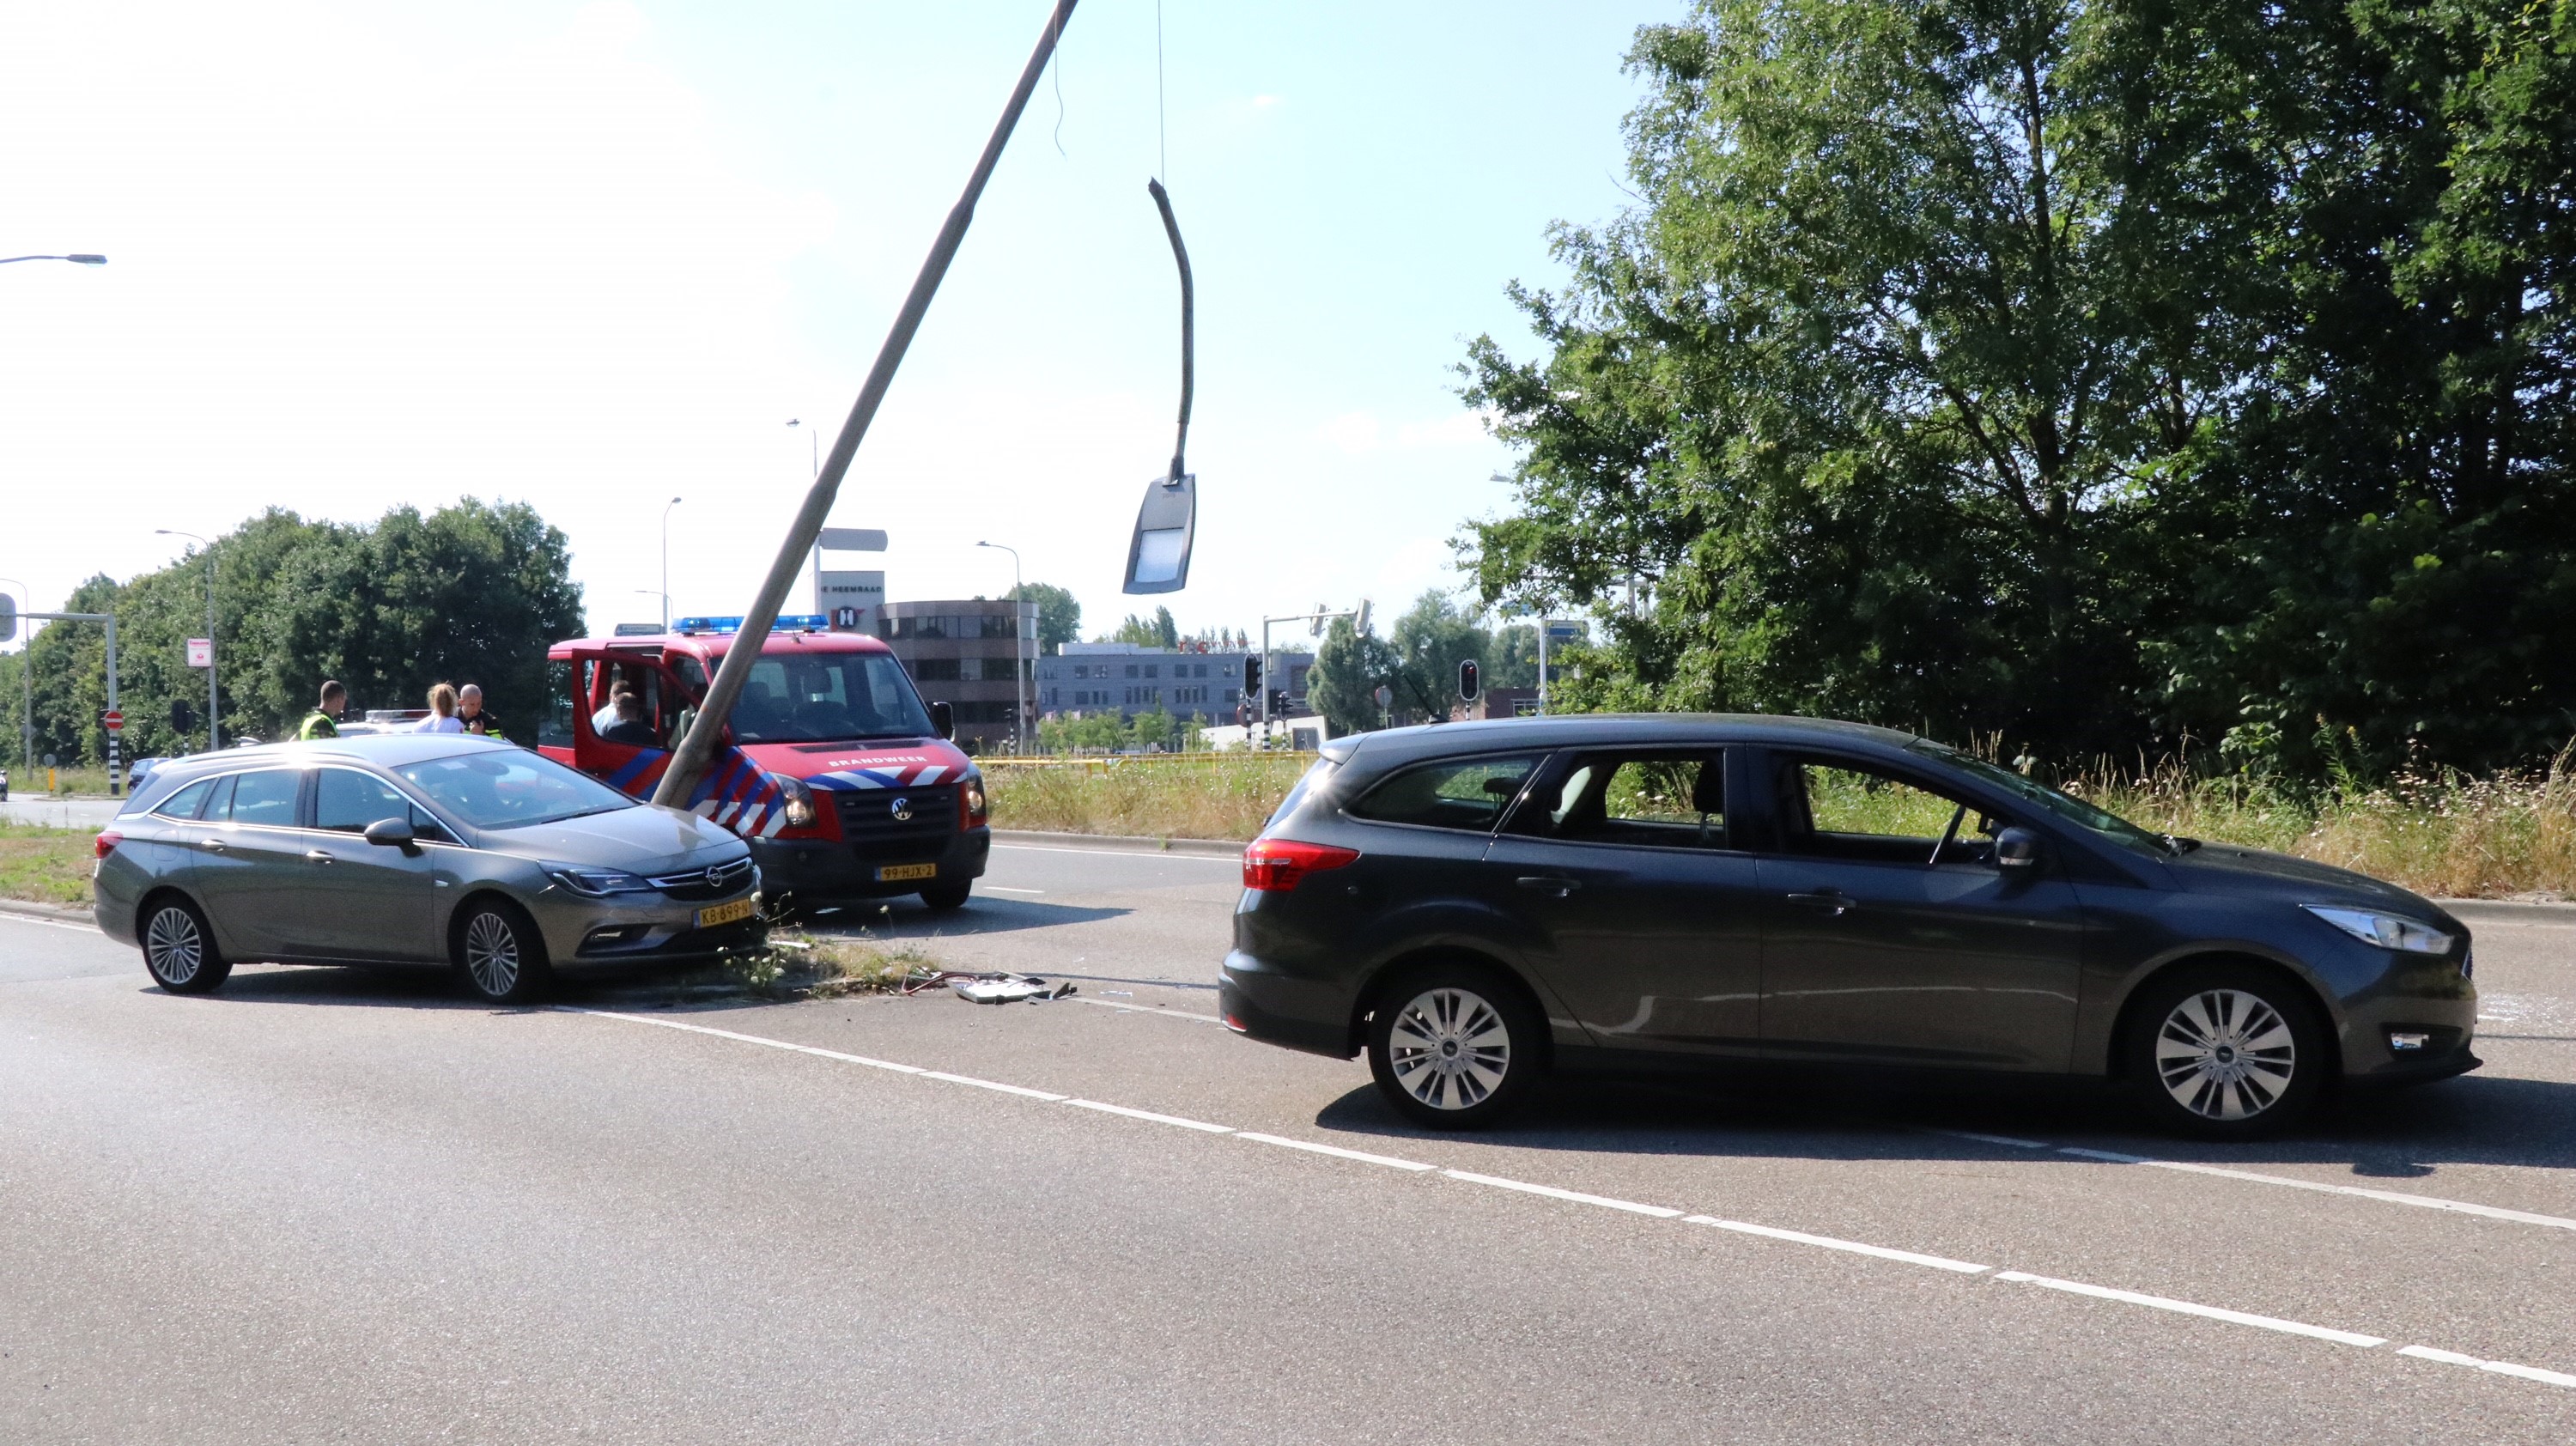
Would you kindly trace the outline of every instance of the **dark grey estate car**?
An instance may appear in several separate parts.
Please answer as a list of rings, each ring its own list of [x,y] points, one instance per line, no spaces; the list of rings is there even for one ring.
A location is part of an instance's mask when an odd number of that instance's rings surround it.
[[[154,980],[175,993],[219,988],[236,960],[451,965],[468,986],[492,1001],[523,1001],[542,990],[555,967],[694,960],[761,944],[766,929],[755,908],[759,874],[739,836],[691,813],[648,805],[531,751],[467,734],[394,734],[241,749],[164,763],[98,838],[94,917],[109,937],[139,945]]]
[[[2469,931],[2426,899],[2353,873],[2271,853],[2154,835],[2013,772],[1917,737],[1862,725],[1758,716],[1596,715],[1459,724],[1334,739],[1249,849],[1221,1002],[1229,1028],[1277,1044],[1346,1057],[1365,1050],[1386,1098],[1417,1122],[1463,1127],[1494,1118],[1535,1074],[1553,1068],[1689,1068],[1746,1060],[1982,1070],[2124,1080],[2171,1129],[2239,1138],[2286,1128],[2326,1085],[2435,1080],[2476,1067]]]

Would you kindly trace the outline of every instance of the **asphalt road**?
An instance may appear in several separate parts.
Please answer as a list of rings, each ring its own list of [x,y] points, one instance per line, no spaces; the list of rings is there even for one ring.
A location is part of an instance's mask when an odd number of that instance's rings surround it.
[[[1252,1046],[1207,1019],[1234,878],[1227,860],[1006,849],[967,912],[841,919],[955,960],[1081,975],[1075,1001],[983,1009],[944,996],[662,1010],[596,991],[531,1011],[468,1005],[436,977],[253,966],[211,1000],[152,991],[133,955],[80,928],[0,918],[0,1441],[2175,1441],[2569,1441],[2576,1426],[2576,915],[2479,910],[2486,1071],[2327,1118],[2290,1141],[2213,1150],[2139,1135],[2115,1106],[2069,1091],[1991,1095],[1561,1086],[1511,1128],[1465,1139],[1412,1132],[1376,1104],[1362,1066]]]

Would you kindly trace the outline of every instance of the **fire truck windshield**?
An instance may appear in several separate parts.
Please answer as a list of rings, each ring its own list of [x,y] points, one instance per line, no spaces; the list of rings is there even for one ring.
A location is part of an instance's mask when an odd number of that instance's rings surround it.
[[[730,717],[735,740],[746,744],[928,736],[933,730],[927,713],[897,660],[884,653],[814,653],[762,656],[754,665]]]

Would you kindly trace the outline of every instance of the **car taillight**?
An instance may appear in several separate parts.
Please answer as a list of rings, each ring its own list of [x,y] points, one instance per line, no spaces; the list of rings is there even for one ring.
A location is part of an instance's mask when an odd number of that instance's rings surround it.
[[[122,835],[119,831],[110,830],[99,833],[94,842],[94,853],[96,858],[102,860],[109,856],[122,841]]]
[[[1244,888],[1257,891],[1286,891],[1294,889],[1300,880],[1309,873],[1341,868],[1361,857],[1356,850],[1291,840],[1265,838],[1255,842],[1245,850],[1242,869]]]
[[[959,789],[959,799],[961,814],[961,827],[969,829],[987,826],[989,818],[989,802],[984,783],[980,777],[968,778]]]

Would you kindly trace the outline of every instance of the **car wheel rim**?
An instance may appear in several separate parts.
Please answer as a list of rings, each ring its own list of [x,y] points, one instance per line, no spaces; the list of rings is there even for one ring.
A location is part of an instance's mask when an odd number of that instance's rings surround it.
[[[465,951],[467,968],[477,988],[485,994],[496,997],[506,995],[517,983],[520,973],[520,952],[514,931],[504,918],[488,912],[476,916],[468,925]]]
[[[2195,1115],[2217,1121],[2246,1120],[2273,1107],[2290,1086],[2298,1066],[2294,1037],[2284,1017],[2263,999],[2246,991],[2221,989],[2186,996],[2167,1016],[2156,1038],[2155,1065],[2161,1083],[2175,1102]]]
[[[1426,991],[1405,1005],[1391,1024],[1388,1055],[1396,1080],[1411,1098],[1438,1110],[1463,1110],[1485,1101],[1500,1087],[1511,1067],[1511,1041],[1502,1016],[1488,1001],[1469,989],[1445,988]]]
[[[203,966],[205,954],[204,940],[193,917],[185,910],[173,907],[156,912],[147,926],[145,948],[148,966],[157,979],[169,985],[185,985],[195,978]]]

